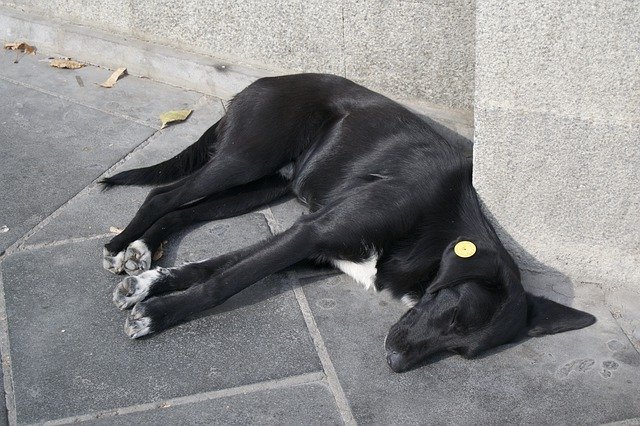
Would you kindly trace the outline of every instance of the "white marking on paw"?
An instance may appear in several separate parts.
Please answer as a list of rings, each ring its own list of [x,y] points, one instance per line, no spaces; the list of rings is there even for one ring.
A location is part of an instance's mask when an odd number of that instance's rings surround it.
[[[153,270],[146,271],[137,276],[131,276],[126,278],[117,285],[113,293],[113,302],[119,309],[123,310],[132,306],[136,303],[145,299],[149,294],[151,286],[163,276],[170,275],[170,271],[165,268],[157,268]]]
[[[378,254],[374,253],[371,257],[361,262],[355,262],[339,259],[330,259],[330,262],[337,268],[354,279],[356,281],[364,285],[366,289],[375,288],[374,284],[376,279]]]
[[[103,268],[115,274],[119,274],[123,272],[124,268],[125,251],[118,252],[115,256],[111,253],[105,248],[103,248]]]
[[[408,294],[406,294],[401,297],[401,302],[403,303],[410,308],[413,308],[418,302],[419,301],[412,296]]]
[[[135,339],[151,333],[151,318],[144,316],[140,310],[137,304],[125,321],[124,330],[125,332],[130,338]]]
[[[124,269],[127,274],[132,275],[138,275],[150,268],[152,255],[151,251],[143,240],[137,240],[128,245],[124,258]]]

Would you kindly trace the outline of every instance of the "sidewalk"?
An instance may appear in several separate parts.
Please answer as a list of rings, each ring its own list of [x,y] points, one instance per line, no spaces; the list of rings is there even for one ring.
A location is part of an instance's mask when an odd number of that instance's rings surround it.
[[[361,424],[604,423],[640,417],[640,357],[605,306],[599,286],[587,283],[559,284],[551,277],[525,273],[525,283],[534,291],[595,314],[599,321],[590,328],[506,346],[473,361],[446,355],[433,363],[404,374],[393,374],[386,365],[383,344],[387,330],[403,312],[403,306],[389,297],[368,292],[346,277],[324,269],[300,269],[271,276],[203,316],[145,340],[130,341],[122,331],[125,317],[110,301],[113,288],[122,278],[102,270],[101,247],[110,237],[110,227],[124,228],[143,200],[149,188],[116,188],[103,194],[95,183],[101,176],[168,158],[192,142],[225,112],[220,99],[126,75],[111,89],[98,87],[112,72],[91,66],[76,70],[54,69],[42,55],[25,56],[15,65],[15,52],[2,52],[0,66],[0,225],[9,228],[0,235],[0,342],[9,421],[20,424],[51,422],[61,424],[83,421],[106,424],[292,424]],[[291,224],[303,209],[291,200],[248,215],[195,227],[171,239],[158,264],[168,266],[214,256],[256,242]],[[195,110],[187,121],[161,130],[158,117],[162,112],[185,108]]]

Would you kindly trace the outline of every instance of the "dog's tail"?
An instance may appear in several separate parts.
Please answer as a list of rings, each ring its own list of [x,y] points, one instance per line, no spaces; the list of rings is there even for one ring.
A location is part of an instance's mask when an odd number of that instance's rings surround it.
[[[216,131],[219,121],[211,127],[193,144],[172,158],[156,165],[124,171],[102,179],[98,182],[103,185],[103,190],[107,190],[116,185],[155,185],[169,183],[174,181],[195,171],[203,166],[211,157],[215,151]]]

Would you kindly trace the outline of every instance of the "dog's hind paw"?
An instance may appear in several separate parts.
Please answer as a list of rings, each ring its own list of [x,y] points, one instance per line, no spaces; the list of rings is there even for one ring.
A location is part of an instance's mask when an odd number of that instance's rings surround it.
[[[135,276],[140,274],[149,269],[151,265],[152,256],[152,252],[143,240],[136,240],[128,246],[124,255],[123,266],[124,270],[127,274]]]
[[[125,321],[124,330],[125,332],[130,338],[135,339],[145,336],[153,332],[152,327],[152,319],[145,314],[145,309],[142,303],[138,303],[132,310]]]
[[[103,268],[112,273],[116,274],[120,274],[124,272],[124,266],[125,252],[123,251],[116,253],[112,253],[105,248],[103,248]]]

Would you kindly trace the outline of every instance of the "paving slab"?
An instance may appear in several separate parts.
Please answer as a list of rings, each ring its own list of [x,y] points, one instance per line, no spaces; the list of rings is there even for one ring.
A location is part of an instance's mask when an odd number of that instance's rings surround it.
[[[193,108],[203,95],[199,93],[163,84],[147,79],[124,75],[111,89],[98,86],[112,74],[111,70],[89,65],[79,69],[61,69],[49,66],[49,57],[42,55],[21,55],[18,64],[14,63],[17,54],[11,50],[0,53],[0,76],[42,90],[67,98],[81,104],[133,119],[155,128],[160,128],[159,115],[165,111],[178,109]]]
[[[146,425],[153,426],[161,424],[208,425],[216,424],[233,425],[262,424],[271,425],[276,424],[333,425],[342,424],[334,399],[326,385],[319,383],[312,383],[288,388],[278,389],[205,401],[167,408],[105,418],[88,422],[89,424],[112,425]]]
[[[38,244],[78,237],[86,237],[108,233],[110,227],[124,228],[132,218],[150,190],[150,187],[117,187],[107,191],[102,191],[101,185],[93,184],[72,200],[52,218],[48,222],[43,228],[35,233],[27,240],[27,244]],[[111,174],[124,170],[151,165],[168,159],[196,141],[204,131],[217,121],[224,113],[221,101],[216,98],[204,97],[187,121],[159,131],[152,136],[144,148],[137,150],[122,164],[117,167]]]
[[[575,289],[577,306],[597,315],[598,323],[586,329],[534,339],[502,347],[475,360],[466,360],[458,356],[435,357],[432,363],[403,374],[392,373],[386,365],[383,344],[387,331],[406,309],[384,293],[378,295],[364,290],[349,278],[341,276],[304,280],[304,290],[357,422],[365,424],[595,424],[637,417],[640,412],[640,358],[604,306],[600,290],[594,286],[583,285]]]
[[[18,423],[38,422],[210,391],[322,370],[290,285],[284,276],[276,275],[262,281],[206,315],[153,337],[138,341],[128,340],[122,330],[125,316],[114,307],[111,301],[111,290],[121,278],[109,274],[101,268],[100,255],[103,240],[94,240],[18,252],[2,260],[2,269],[11,351],[13,379]],[[246,239],[258,239],[269,231],[257,215],[231,219],[223,228],[213,223],[213,228],[200,227],[198,232],[216,236],[218,250],[224,251],[246,243]],[[180,244],[177,260],[211,253],[211,240],[193,238]]]
[[[36,224],[42,220],[136,146],[153,134],[153,129],[119,117],[83,107],[68,101],[8,82],[0,79],[0,90],[3,94],[3,101],[0,105],[0,148],[2,187],[0,191],[0,228],[9,230],[0,233],[0,253]]]

